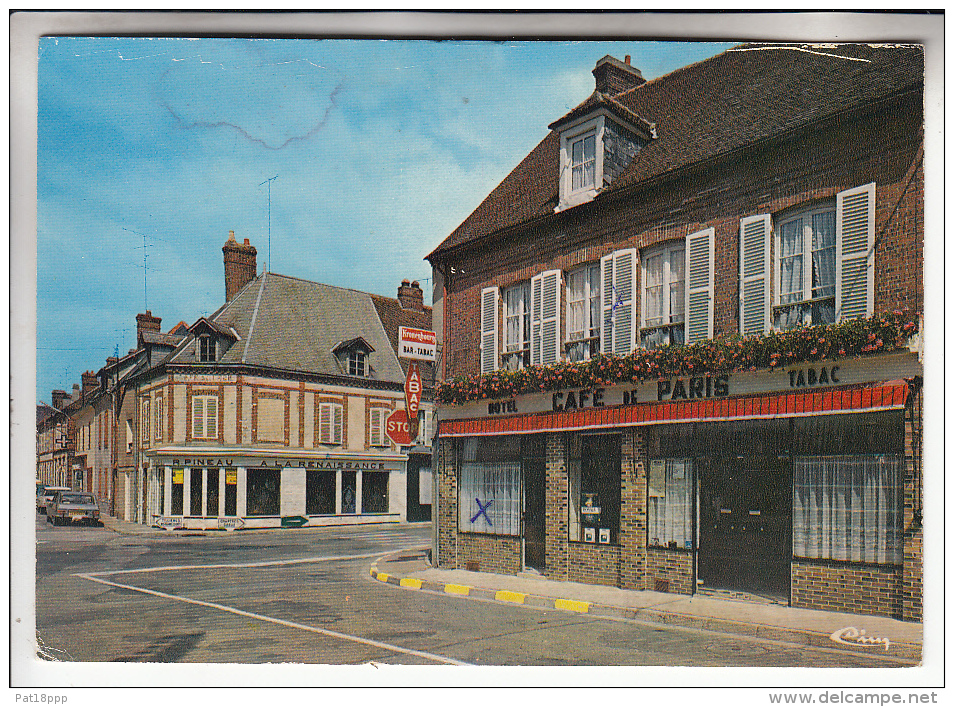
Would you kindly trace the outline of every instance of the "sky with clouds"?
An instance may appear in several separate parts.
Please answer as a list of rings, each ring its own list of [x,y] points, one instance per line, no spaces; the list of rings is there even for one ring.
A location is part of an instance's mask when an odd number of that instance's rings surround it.
[[[419,279],[430,302],[431,272],[424,259],[547,133],[547,125],[585,99],[594,88],[592,69],[603,55],[629,56],[648,80],[723,51],[731,44],[703,43],[564,41],[489,42],[483,41],[45,37],[40,40],[38,67],[37,219],[37,399],[49,402],[51,389],[71,389],[83,370],[98,370],[115,351],[122,355],[135,345],[135,315],[148,309],[161,318],[163,330],[213,312],[225,301],[221,249],[231,230],[257,247],[259,267],[278,273],[394,297],[402,278]]]

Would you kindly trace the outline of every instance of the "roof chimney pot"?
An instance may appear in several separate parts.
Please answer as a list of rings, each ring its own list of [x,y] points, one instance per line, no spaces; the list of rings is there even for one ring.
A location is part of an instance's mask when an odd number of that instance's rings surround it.
[[[608,95],[617,95],[636,87],[646,82],[639,69],[630,65],[631,56],[627,56],[625,64],[612,56],[608,55],[598,61],[592,72],[595,78],[597,92]]]

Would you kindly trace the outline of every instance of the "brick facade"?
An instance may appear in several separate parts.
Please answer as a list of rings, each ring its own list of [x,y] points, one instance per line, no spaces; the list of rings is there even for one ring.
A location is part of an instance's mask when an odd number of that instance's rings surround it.
[[[644,146],[627,169],[622,148],[602,174],[623,188],[608,189],[592,201],[555,212],[559,197],[557,170],[559,135],[551,134],[430,257],[440,290],[441,321],[434,324],[442,336],[445,378],[477,375],[480,368],[480,290],[491,286],[506,289],[552,269],[565,274],[583,265],[598,265],[602,257],[626,247],[641,251],[711,228],[714,232],[712,319],[715,338],[740,332],[740,227],[742,218],[766,214],[774,222],[796,210],[831,204],[844,191],[874,183],[874,226],[873,307],[875,314],[901,309],[923,311],[924,198],[922,92],[909,87],[844,110],[832,108],[825,117],[803,116],[802,123],[723,151],[718,144],[732,136],[687,134],[682,137],[703,143],[697,160],[638,181],[639,161],[663,160],[659,153],[684,147],[666,142],[666,117],[659,114],[659,141]],[[576,431],[546,432],[546,566],[543,572],[550,579],[693,595],[698,545],[675,548],[648,547],[648,438],[652,426],[604,430],[622,435],[619,542],[612,546],[571,540],[569,508],[572,482],[570,450]],[[911,393],[905,417],[904,565],[864,565],[844,562],[799,560],[791,564],[791,606],[922,620],[921,447],[921,379],[908,380]],[[513,574],[521,569],[521,539],[457,533],[457,472],[452,438],[440,443],[438,531],[440,566],[463,568],[476,561],[482,569]],[[639,316],[642,292],[641,269],[635,266],[633,311]],[[566,287],[560,296],[559,327],[567,321]],[[774,238],[770,238],[770,274],[776,275]],[[687,91],[700,90],[682,83],[685,73],[671,82]],[[499,325],[499,351],[503,351],[504,325]],[[503,321],[503,301],[496,312],[498,324]],[[533,190],[541,192],[532,208]],[[775,285],[768,288],[774,305]]]

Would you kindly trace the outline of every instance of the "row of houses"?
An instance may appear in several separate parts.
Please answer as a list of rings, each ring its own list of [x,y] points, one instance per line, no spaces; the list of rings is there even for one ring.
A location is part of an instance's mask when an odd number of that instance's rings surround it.
[[[385,422],[390,413],[405,407],[404,390],[407,362],[396,357],[399,327],[430,329],[431,313],[418,282],[403,281],[395,299],[257,270],[257,251],[247,240],[238,244],[232,232],[223,247],[226,302],[210,316],[162,332],[161,320],[149,311],[137,315],[137,346],[122,357],[109,357],[101,369],[84,373],[71,394],[53,390],[51,404],[38,406],[38,480],[48,485],[64,485],[93,492],[108,513],[131,522],[185,528],[269,527],[428,520],[430,516],[433,404],[425,398],[421,406],[416,444],[398,446],[386,435]],[[420,364],[422,380],[433,381],[431,363]]]
[[[441,567],[518,574],[631,589],[714,596],[921,620],[923,495],[921,314],[924,302],[923,51],[916,45],[744,46],[647,82],[632,63],[605,56],[594,68],[595,90],[583,103],[550,124],[548,134],[428,257],[434,272],[434,321],[444,352],[438,390],[438,478],[436,563]]]

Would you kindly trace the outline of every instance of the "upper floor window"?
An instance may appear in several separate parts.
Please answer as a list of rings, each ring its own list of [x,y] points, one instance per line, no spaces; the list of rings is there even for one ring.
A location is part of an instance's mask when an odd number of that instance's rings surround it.
[[[385,428],[386,420],[391,410],[384,408],[376,407],[370,409],[370,446],[389,446],[389,442],[387,437]]]
[[[571,192],[586,188],[591,188],[595,185],[596,169],[596,134],[594,130],[570,141]]]
[[[779,329],[830,323],[835,322],[835,289],[836,271],[835,204],[830,202],[811,209],[798,212],[779,219],[776,224],[776,252],[777,290],[776,305],[773,311],[774,326]]]
[[[150,402],[149,398],[142,399],[141,410],[141,441],[148,442],[150,438],[151,425],[150,410]]]
[[[530,342],[530,284],[525,282],[509,288],[503,291],[505,326],[504,366],[510,370],[518,370],[529,364]]]
[[[338,403],[322,402],[319,406],[319,442],[322,444],[343,444],[343,406]]]
[[[197,439],[215,439],[218,435],[218,397],[214,395],[197,395],[192,397],[192,438]]]
[[[364,377],[367,375],[367,355],[365,352],[358,350],[354,350],[348,353],[348,375]]]
[[[641,345],[648,348],[654,348],[665,345],[683,343],[685,339],[684,331],[686,296],[685,269],[686,259],[684,242],[679,241],[643,251],[642,260],[642,316]]]
[[[216,362],[216,343],[213,337],[207,335],[199,336],[199,362]]]
[[[566,280],[566,336],[567,340],[566,349],[568,359],[573,362],[587,360],[596,355],[600,349],[601,292],[600,283],[601,270],[599,264],[585,266],[567,273]]]
[[[163,437],[163,399],[161,396],[157,396],[155,403],[155,409],[154,413],[155,417],[154,438],[157,441],[161,441]]]
[[[761,335],[773,328],[783,330],[804,326],[835,323],[851,318],[871,316],[874,311],[874,223],[876,184],[871,183],[840,192],[831,200],[776,214],[761,214],[742,218],[740,226],[740,281],[739,292],[740,332],[744,335]]]

